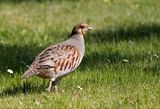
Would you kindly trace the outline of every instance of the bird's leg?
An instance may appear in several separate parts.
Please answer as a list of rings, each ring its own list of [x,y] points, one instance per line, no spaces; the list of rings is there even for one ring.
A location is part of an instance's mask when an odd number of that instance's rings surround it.
[[[49,83],[49,85],[47,89],[45,89],[49,92],[51,92],[52,83],[55,81],[55,78],[52,78]]]
[[[58,83],[60,82],[57,81],[55,81],[51,84],[54,86],[54,89],[57,93],[58,91]]]
[[[48,88],[46,89],[48,92],[52,92],[50,90],[52,85],[52,81],[50,80]]]
[[[22,82],[23,86],[23,93],[27,92],[26,91],[26,87],[27,79],[23,79],[23,84]]]
[[[58,84],[54,85],[54,88],[56,92],[58,92],[58,88],[57,85]]]
[[[45,86],[45,79],[43,79],[42,87],[44,88]]]

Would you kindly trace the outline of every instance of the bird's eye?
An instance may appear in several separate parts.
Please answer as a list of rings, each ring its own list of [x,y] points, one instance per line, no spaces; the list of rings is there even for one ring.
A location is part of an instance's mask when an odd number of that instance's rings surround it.
[[[82,25],[81,24],[80,28],[83,29],[86,27]]]

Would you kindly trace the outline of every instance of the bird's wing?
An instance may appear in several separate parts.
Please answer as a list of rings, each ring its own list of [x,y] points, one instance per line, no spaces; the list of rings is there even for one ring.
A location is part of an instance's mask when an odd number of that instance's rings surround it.
[[[73,45],[67,45],[69,44],[65,45],[65,44],[63,45],[59,45],[51,46],[47,48],[41,53],[40,53],[36,59],[35,65],[36,63],[36,69],[47,69],[45,70],[49,69],[54,68],[55,73],[56,72],[60,70],[60,71],[71,70],[76,66],[79,61],[80,58],[80,54],[78,49]]]

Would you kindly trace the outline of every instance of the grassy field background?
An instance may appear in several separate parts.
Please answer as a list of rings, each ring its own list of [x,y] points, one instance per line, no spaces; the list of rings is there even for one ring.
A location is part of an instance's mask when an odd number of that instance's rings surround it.
[[[160,108],[160,13],[160,0],[45,0],[0,0],[0,82],[0,109],[21,109],[26,108],[55,109],[102,109],[106,108],[115,109],[133,109],[138,108],[143,109],[156,109]],[[59,86],[59,92],[50,94],[43,89],[48,86],[48,80],[45,81],[45,87],[43,84],[43,80],[37,77],[31,77],[26,84],[26,88],[23,87],[23,83],[20,78],[22,73],[27,69],[26,65],[29,65],[37,54],[49,45],[62,41],[67,39],[74,25],[80,22],[86,22],[95,29],[91,32],[85,35],[85,41],[86,47],[85,56],[81,65],[77,70],[62,80]],[[12,74],[8,73],[6,69],[12,69],[14,73]]]

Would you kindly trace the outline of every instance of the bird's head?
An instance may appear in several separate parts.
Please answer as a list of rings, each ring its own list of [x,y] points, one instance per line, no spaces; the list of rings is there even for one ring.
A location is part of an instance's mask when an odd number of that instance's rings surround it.
[[[93,29],[89,26],[90,25],[83,23],[82,23],[75,25],[75,26],[72,31],[71,36],[75,35],[79,35],[82,36],[88,31]]]

